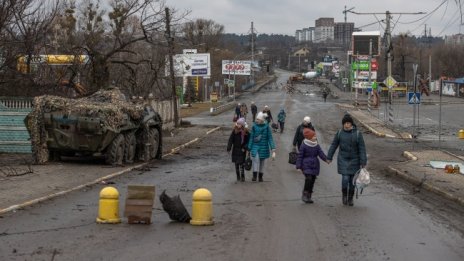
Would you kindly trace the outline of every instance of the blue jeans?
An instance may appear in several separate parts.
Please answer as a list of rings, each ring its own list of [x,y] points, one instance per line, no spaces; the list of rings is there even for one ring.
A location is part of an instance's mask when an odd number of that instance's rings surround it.
[[[348,189],[350,191],[354,191],[354,187],[353,182],[354,175],[342,175],[342,189]]]

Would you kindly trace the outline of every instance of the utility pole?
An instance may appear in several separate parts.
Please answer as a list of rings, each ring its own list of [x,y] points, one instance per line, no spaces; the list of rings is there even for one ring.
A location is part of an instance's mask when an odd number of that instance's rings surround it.
[[[179,127],[179,117],[177,103],[177,98],[175,82],[174,66],[173,62],[174,48],[174,38],[171,34],[170,25],[170,17],[169,8],[165,8],[166,22],[166,34],[168,46],[169,68],[170,72],[171,86],[172,105],[174,109],[174,123],[175,127]]]
[[[251,65],[251,76],[253,84],[255,84],[254,74],[253,70],[254,60],[254,25],[252,21],[251,23],[251,56],[252,60]]]
[[[404,12],[394,12],[386,11],[385,13],[381,12],[363,13],[355,12],[350,10],[345,11],[355,14],[360,15],[381,15],[386,14],[386,25],[385,34],[387,62],[387,71],[388,79],[392,79],[392,55],[391,53],[393,50],[391,35],[391,14],[402,15],[414,15],[427,14],[424,12],[416,12],[412,13]],[[389,106],[388,104],[389,111],[388,113],[390,122],[393,123],[393,118],[392,95],[392,89],[391,82],[393,81],[387,80],[388,92],[388,100]]]

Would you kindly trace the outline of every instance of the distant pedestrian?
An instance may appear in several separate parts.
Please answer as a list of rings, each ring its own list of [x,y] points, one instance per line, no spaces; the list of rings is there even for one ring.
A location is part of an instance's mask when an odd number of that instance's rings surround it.
[[[302,196],[302,201],[306,203],[313,203],[312,197],[314,184],[316,179],[319,174],[320,170],[320,165],[318,157],[324,161],[328,163],[327,158],[317,141],[315,132],[308,128],[304,128],[304,140],[299,150],[298,156],[296,164],[296,168],[301,170],[305,177],[305,181]]]
[[[280,133],[283,133],[285,122],[286,117],[286,113],[282,107],[277,117],[280,129]]]
[[[324,102],[326,102],[327,97],[329,93],[329,89],[328,88],[324,88],[322,92],[322,94]]]
[[[342,175],[342,199],[343,205],[353,206],[353,198],[355,190],[353,183],[353,177],[358,170],[366,166],[367,162],[366,148],[362,134],[356,127],[351,116],[347,113],[342,120],[343,128],[336,133],[328,152],[327,158],[329,163],[331,162],[335,152],[338,147],[340,148],[337,159],[337,165],[338,173]]]
[[[246,121],[246,116],[248,113],[248,109],[245,103],[242,103],[240,107],[240,111],[241,117],[245,119]]]
[[[267,116],[265,120],[269,123],[272,123],[273,121],[273,119],[270,109],[268,105],[265,105],[263,110],[262,112],[266,114],[267,114]]]
[[[296,151],[299,149],[304,139],[304,129],[308,128],[314,131],[315,131],[315,129],[312,124],[310,116],[305,116],[302,123],[297,127],[294,137],[293,141],[293,145]]]
[[[272,132],[270,126],[265,122],[264,115],[261,111],[256,117],[256,120],[251,129],[250,136],[248,144],[248,148],[250,152],[252,160],[253,176],[252,181],[256,181],[259,173],[259,182],[263,182],[263,172],[265,160],[271,156],[271,149],[272,151],[272,158],[275,159],[275,151],[276,147],[272,136]]]
[[[238,103],[235,108],[235,114],[237,117],[237,119],[241,118],[241,112],[240,108],[241,110],[241,105],[242,104]]]
[[[247,150],[247,146],[249,138],[249,134],[246,128],[246,123],[244,118],[238,119],[230,136],[228,141],[227,150],[228,152],[232,151],[231,155],[232,157],[232,162],[235,163],[235,169],[236,173],[237,181],[245,182],[245,175],[244,164],[246,156]]]
[[[253,117],[252,121],[253,120],[254,123],[256,119],[257,110],[257,107],[254,102],[253,100],[251,103],[251,112]]]

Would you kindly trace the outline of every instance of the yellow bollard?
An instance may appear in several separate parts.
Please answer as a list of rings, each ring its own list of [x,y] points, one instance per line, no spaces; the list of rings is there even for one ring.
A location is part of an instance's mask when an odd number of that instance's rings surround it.
[[[214,225],[212,214],[212,195],[210,191],[203,188],[195,190],[192,197],[192,218],[190,222],[191,225]]]
[[[119,217],[119,193],[117,189],[113,187],[106,187],[101,190],[100,195],[98,215],[97,220],[96,218],[97,223],[119,223],[122,221]]]
[[[460,139],[464,139],[464,129],[461,129],[458,133],[459,140]]]

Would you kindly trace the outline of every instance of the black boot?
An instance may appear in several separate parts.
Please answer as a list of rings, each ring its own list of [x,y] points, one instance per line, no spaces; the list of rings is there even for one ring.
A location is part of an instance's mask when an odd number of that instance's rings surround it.
[[[347,192],[347,188],[342,188],[342,201],[343,205],[347,205],[348,203]]]
[[[259,173],[259,182],[263,182],[263,173]]]
[[[241,178],[241,182],[244,182],[245,180],[245,176],[244,172],[245,174],[244,166],[242,165],[240,170]]]
[[[355,189],[353,188],[349,190],[348,195],[348,202],[347,202],[349,206],[353,206],[354,205],[353,200]]]
[[[312,193],[308,193],[307,199],[306,203],[309,203],[310,204],[315,202],[310,198],[312,197]]]
[[[239,166],[236,166],[236,171],[237,181],[240,181],[240,173]]]
[[[256,181],[257,179],[257,172],[253,172],[253,174],[252,181]]]
[[[302,196],[302,198],[301,198],[304,203],[308,203],[308,192],[307,191],[303,191]]]

